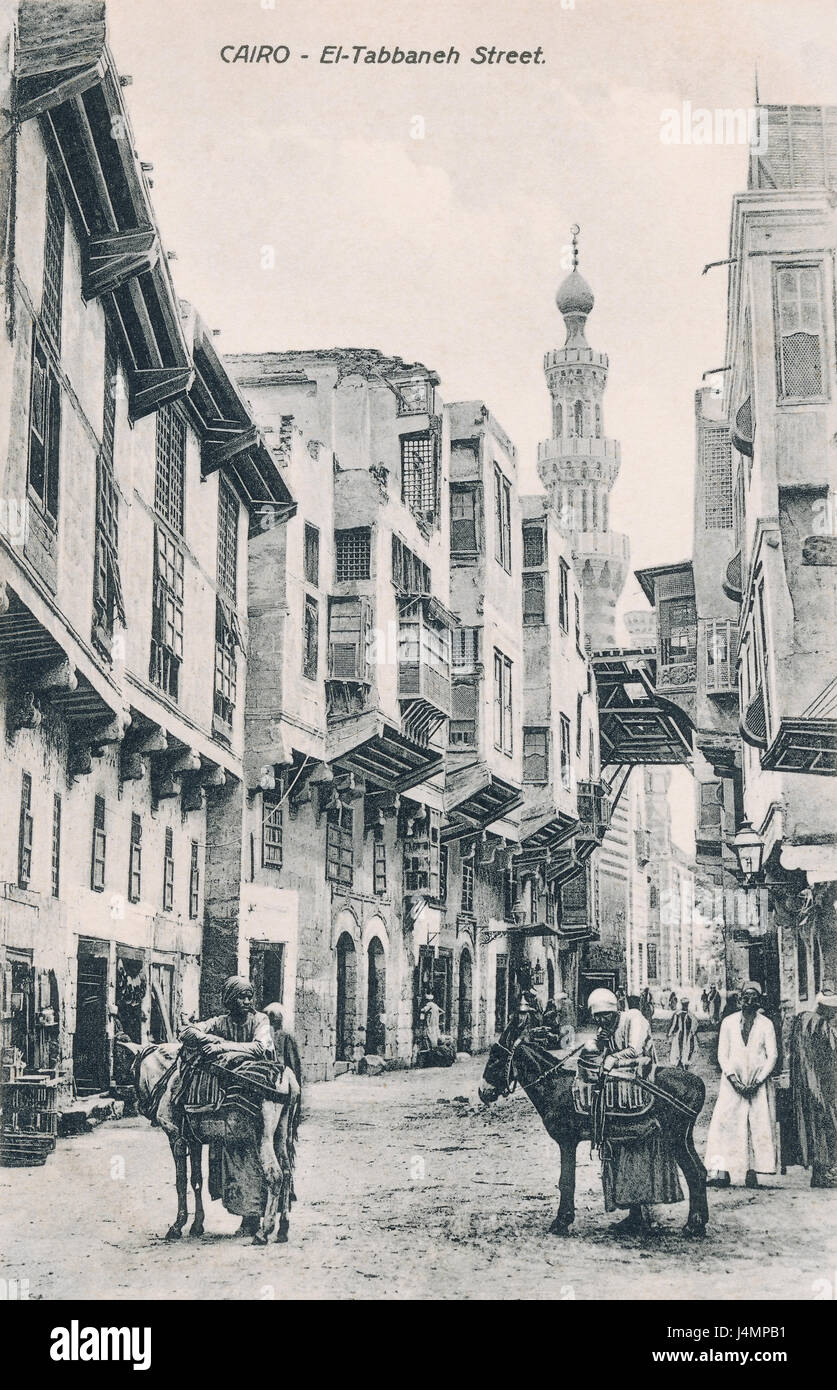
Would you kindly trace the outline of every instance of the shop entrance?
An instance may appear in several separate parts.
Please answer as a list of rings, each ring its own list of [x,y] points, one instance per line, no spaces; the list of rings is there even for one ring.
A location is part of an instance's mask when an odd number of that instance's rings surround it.
[[[107,1027],[107,999],[108,967],[107,944],[79,940],[75,1035],[73,1045],[74,1075],[78,1094],[93,1094],[106,1088],[109,1083],[109,1065]]]

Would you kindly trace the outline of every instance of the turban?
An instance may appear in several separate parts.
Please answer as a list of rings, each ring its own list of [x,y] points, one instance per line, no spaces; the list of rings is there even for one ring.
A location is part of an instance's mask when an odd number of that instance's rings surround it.
[[[598,988],[591,993],[588,999],[588,1007],[592,1015],[607,1012],[619,1012],[618,1000],[612,991],[602,988]]]
[[[754,992],[761,996],[763,993],[762,989],[759,983],[752,980],[745,983],[741,991],[742,994],[749,991]]]
[[[227,1009],[240,997],[245,993],[252,991],[252,984],[248,978],[241,976],[231,976],[225,982],[221,994],[222,1008]]]

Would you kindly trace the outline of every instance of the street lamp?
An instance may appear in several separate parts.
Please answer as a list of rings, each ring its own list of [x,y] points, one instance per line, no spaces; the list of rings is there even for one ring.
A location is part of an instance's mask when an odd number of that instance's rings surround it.
[[[745,819],[730,844],[736,855],[745,885],[751,884],[761,871],[764,852],[764,841],[749,821]]]

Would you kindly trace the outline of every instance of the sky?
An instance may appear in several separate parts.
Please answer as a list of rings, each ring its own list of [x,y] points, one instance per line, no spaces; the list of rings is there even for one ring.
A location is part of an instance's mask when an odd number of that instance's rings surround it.
[[[746,186],[748,152],[745,144],[666,142],[677,111],[681,130],[694,130],[698,111],[753,107],[756,66],[762,103],[837,104],[837,7],[832,0],[490,0],[413,1],[240,0],[108,0],[110,39],[119,70],[134,79],[126,95],[140,158],[154,164],[154,202],[177,288],[215,329],[220,352],[370,345],[437,370],[444,400],[482,398],[517,445],[523,487],[537,491],[536,443],[551,434],[542,355],[565,339],[553,296],[566,271],[570,226],[580,224],[580,268],[596,294],[587,340],[611,358],[604,431],[622,442],[622,470],[612,495],[611,526],[630,535],[633,567],[674,561],[691,553],[694,393],[704,372],[723,365],[727,270],[702,267],[727,255],[732,195]],[[319,63],[324,45],[459,50],[459,65]],[[219,51],[226,45],[288,45],[287,63],[224,64]],[[470,64],[477,45],[544,51],[540,64]],[[690,838],[691,792],[681,779],[675,797],[677,839]],[[622,608],[647,606],[631,577]]]

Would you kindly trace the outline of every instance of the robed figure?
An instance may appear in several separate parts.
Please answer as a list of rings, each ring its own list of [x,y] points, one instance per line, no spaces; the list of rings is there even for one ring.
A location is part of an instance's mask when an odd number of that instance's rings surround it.
[[[811,1168],[811,1187],[837,1188],[837,992],[831,983],[824,985],[816,1001],[817,1009],[798,1014],[793,1021],[789,1045],[790,1080],[793,1105],[793,1138],[796,1142],[796,1154],[789,1160]]]

